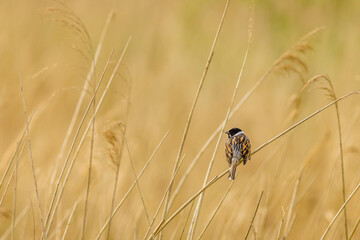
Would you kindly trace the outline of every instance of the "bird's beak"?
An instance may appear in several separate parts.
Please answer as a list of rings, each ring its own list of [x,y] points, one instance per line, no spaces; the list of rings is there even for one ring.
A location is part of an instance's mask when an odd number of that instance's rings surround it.
[[[227,134],[229,134],[229,131],[224,132]]]

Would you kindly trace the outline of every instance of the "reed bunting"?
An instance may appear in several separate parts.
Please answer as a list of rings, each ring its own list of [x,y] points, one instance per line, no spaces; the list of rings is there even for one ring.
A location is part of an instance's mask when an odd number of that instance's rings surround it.
[[[230,168],[229,169],[229,179],[234,180],[237,166],[243,162],[244,166],[245,165],[247,161],[251,159],[251,144],[250,140],[244,133],[241,129],[237,128],[233,128],[226,132],[227,135],[228,133],[228,138],[225,145],[225,151],[227,160]]]

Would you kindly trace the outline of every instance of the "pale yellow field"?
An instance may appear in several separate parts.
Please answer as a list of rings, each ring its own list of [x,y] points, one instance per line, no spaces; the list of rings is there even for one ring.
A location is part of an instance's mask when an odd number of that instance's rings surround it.
[[[248,49],[248,27],[251,14],[251,1],[230,1],[209,67],[195,106],[194,101],[224,9],[226,1],[138,1],[12,1],[0,2],[0,154],[0,239],[91,239],[149,239],[152,233],[158,239],[217,239],[244,239],[249,229],[248,239],[320,239],[330,226],[325,239],[360,239],[360,230],[356,229],[360,216],[360,193],[355,193],[346,205],[346,218],[343,212],[331,223],[344,202],[343,191],[347,200],[360,182],[360,94],[353,94],[338,102],[339,124],[335,104],[289,131],[285,130],[333,101],[360,88],[360,14],[360,1],[255,1],[252,38]],[[234,182],[227,179],[224,146],[227,137],[221,126],[231,105],[237,109],[226,123],[224,130],[239,126],[250,137],[254,154],[250,162],[237,168],[238,175]],[[197,218],[193,218],[199,197],[189,201],[203,186],[209,163],[212,167],[206,183],[215,178],[205,192]],[[248,53],[233,104],[231,102],[247,48]],[[100,231],[118,205],[109,232],[107,227]],[[156,151],[137,183],[134,173],[138,176],[158,146]],[[263,147],[258,148],[281,132],[285,134]],[[94,105],[100,106],[93,126]],[[173,183],[169,197],[165,199],[169,183]],[[175,164],[182,164],[172,179]],[[89,69],[96,58],[94,75]],[[339,143],[339,126],[341,130],[342,148]],[[124,55],[117,69],[117,63],[124,50]],[[192,107],[191,123],[187,124]],[[94,92],[101,78],[100,88]],[[164,205],[169,207],[164,216]],[[192,222],[197,227],[190,231]],[[25,114],[22,96],[26,107]]]

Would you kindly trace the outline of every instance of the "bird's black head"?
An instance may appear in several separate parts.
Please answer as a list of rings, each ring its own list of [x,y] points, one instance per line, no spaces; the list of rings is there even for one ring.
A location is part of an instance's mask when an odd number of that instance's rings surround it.
[[[236,134],[240,132],[242,132],[242,130],[238,128],[233,128],[228,131],[224,133],[228,134],[229,139],[230,138]]]

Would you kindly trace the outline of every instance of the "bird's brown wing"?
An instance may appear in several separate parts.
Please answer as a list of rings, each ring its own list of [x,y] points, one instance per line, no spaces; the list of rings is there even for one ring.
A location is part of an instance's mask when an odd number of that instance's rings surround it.
[[[237,159],[239,162],[240,164],[240,160],[243,159],[243,161],[244,165],[245,165],[247,161],[251,159],[251,144],[250,140],[245,134],[241,134],[241,135],[234,136],[231,140],[232,144],[230,145],[232,146],[233,158]]]
[[[251,144],[250,140],[246,135],[245,138],[243,142],[242,143],[241,150],[241,154],[244,160],[244,165],[245,165],[247,161],[251,160]]]
[[[226,156],[229,166],[231,165],[232,157],[233,159],[233,155],[232,146],[231,148],[232,142],[230,138],[228,139],[227,140],[225,144],[225,152]]]

